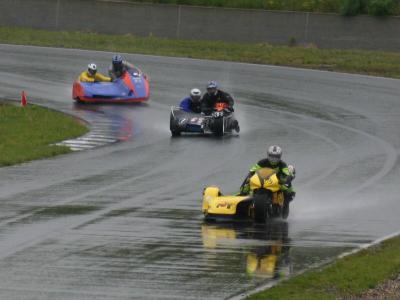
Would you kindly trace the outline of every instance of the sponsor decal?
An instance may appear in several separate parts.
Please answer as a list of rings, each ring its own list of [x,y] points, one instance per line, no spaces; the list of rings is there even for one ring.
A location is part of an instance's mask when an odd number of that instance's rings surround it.
[[[225,208],[230,209],[232,204],[228,202],[225,201],[223,202],[218,203],[216,207],[218,208],[227,207]]]
[[[202,118],[194,117],[190,119],[190,123],[193,124],[198,125],[202,125],[203,120]]]

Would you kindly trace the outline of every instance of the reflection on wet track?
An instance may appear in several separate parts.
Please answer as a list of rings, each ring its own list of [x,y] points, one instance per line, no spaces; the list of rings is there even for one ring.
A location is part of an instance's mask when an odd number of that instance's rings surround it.
[[[145,56],[127,55],[128,59],[140,65],[151,77],[152,96],[148,105],[74,105],[71,99],[71,83],[81,68],[94,59],[99,67],[108,65],[111,53],[1,45],[0,50],[0,97],[11,97],[25,88],[34,102],[64,111],[90,123],[91,130],[86,136],[62,142],[77,151],[72,154],[0,169],[0,299],[225,299],[329,261],[344,252],[400,229],[398,192],[400,135],[399,84],[396,80],[285,68]],[[298,175],[295,182],[297,193],[287,222],[273,222],[265,226],[204,223],[201,213],[201,192],[206,185],[217,184],[225,194],[236,192],[250,164],[263,157],[267,145],[272,143],[283,145],[285,159],[297,165]],[[209,79],[217,79],[237,100],[236,115],[241,123],[241,135],[222,138],[186,136],[171,139],[168,128],[169,110],[191,87],[200,86]],[[47,69],[60,75],[57,79],[36,76]]]
[[[126,114],[120,107],[110,105],[106,106],[96,105],[74,104],[73,114],[84,120],[90,124],[90,132],[84,136],[73,139],[63,141],[57,144],[60,145],[64,145],[68,146],[75,151],[91,149],[120,141],[126,141],[132,138],[134,134],[134,121],[131,116]],[[117,108],[121,109],[114,111]]]
[[[290,245],[288,222],[276,220],[265,225],[245,225],[237,226],[230,224],[220,225],[222,224],[202,224],[202,232],[203,246],[207,249],[220,249],[233,244],[242,244],[246,251],[244,251],[245,259],[239,261],[239,265],[243,265],[244,269],[239,273],[246,273],[249,277],[265,279],[277,279],[283,277],[288,277],[292,272],[292,267],[289,253]],[[250,239],[250,243],[246,243],[246,239]],[[254,247],[250,244],[255,242]]]

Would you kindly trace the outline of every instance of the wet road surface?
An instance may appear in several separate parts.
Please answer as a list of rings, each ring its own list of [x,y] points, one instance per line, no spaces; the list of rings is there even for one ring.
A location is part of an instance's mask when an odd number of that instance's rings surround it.
[[[53,158],[0,169],[0,299],[225,299],[278,278],[282,278],[329,260],[337,255],[400,229],[399,168],[398,157],[400,146],[400,86],[398,80],[287,68],[126,54],[127,59],[141,67],[151,78],[151,101],[146,105],[75,105],[71,99],[72,81],[89,62],[95,62],[104,73],[111,58],[112,53],[0,45],[0,98],[16,99],[22,89],[28,92],[28,100],[75,115],[89,122],[92,130],[87,136],[67,142],[76,150],[91,149]],[[200,210],[202,188],[215,183],[226,193],[235,192],[250,165],[265,155],[266,146],[277,143],[284,148],[284,160],[295,164],[297,171],[296,185],[297,195],[287,222],[276,222],[266,227],[203,224]],[[220,139],[209,137],[191,137],[171,138],[169,131],[169,107],[176,104],[193,87],[203,88],[209,79],[214,79],[237,100],[236,115],[241,125],[240,135]]]

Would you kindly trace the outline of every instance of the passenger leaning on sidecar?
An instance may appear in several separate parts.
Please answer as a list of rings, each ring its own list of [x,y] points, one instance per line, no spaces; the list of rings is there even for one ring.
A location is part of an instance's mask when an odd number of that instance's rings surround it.
[[[112,63],[110,67],[109,68],[109,74],[113,81],[119,78],[127,71],[132,70],[136,70],[139,74],[139,70],[130,63],[126,61],[124,61],[121,55],[114,55],[112,59]]]
[[[201,92],[198,88],[194,88],[190,90],[190,95],[182,100],[179,105],[182,110],[186,112],[199,113],[201,113],[201,104],[200,100],[201,96]]]
[[[267,154],[267,158],[261,160],[256,164],[252,166],[250,170],[248,175],[240,188],[240,195],[248,195],[250,192],[250,187],[249,180],[259,168],[268,168],[275,169],[277,173],[277,176],[281,185],[281,189],[284,194],[285,200],[292,201],[295,195],[295,192],[292,186],[292,181],[295,177],[295,169],[293,165],[288,165],[281,159],[282,155],[282,148],[276,145],[273,145],[268,148]]]
[[[101,73],[97,72],[97,68],[96,64],[92,63],[91,62],[88,66],[88,67],[87,71],[83,71],[80,75],[78,80],[82,82],[100,82],[102,81],[107,82],[111,81],[111,78],[103,75]]]

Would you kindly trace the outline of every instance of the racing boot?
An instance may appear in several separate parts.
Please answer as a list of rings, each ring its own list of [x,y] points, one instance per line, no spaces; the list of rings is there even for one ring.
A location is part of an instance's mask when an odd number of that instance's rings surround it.
[[[287,219],[289,214],[289,208],[290,200],[285,198],[284,201],[282,208],[281,214],[283,219]]]
[[[238,133],[240,132],[240,129],[239,124],[237,120],[233,120],[232,124],[232,128]]]
[[[296,194],[296,192],[292,190],[290,191],[284,191],[284,201],[282,209],[282,218],[286,220],[289,214],[289,207],[291,200],[292,202]]]

